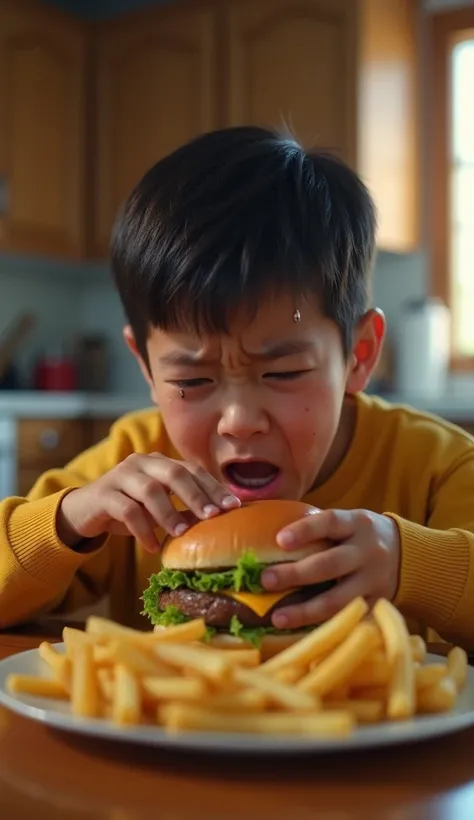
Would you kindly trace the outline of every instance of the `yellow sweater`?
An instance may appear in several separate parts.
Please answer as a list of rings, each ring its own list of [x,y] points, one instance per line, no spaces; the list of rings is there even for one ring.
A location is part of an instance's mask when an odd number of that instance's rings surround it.
[[[394,516],[400,528],[402,548],[401,578],[395,603],[407,617],[436,630],[443,638],[474,647],[474,438],[448,423],[406,407],[389,405],[381,399],[360,394],[357,400],[357,421],[352,445],[341,465],[326,483],[303,499],[322,508],[364,508]],[[0,629],[51,612],[70,613],[109,594],[112,617],[124,623],[146,624],[140,617],[141,595],[150,574],[158,569],[159,557],[147,553],[129,537],[112,536],[88,552],[76,552],[66,547],[57,537],[55,522],[58,505],[66,492],[99,478],[132,452],[145,453],[156,451],[179,459],[171,445],[157,408],[131,414],[114,423],[108,438],[77,457],[63,469],[49,471],[39,479],[27,498],[11,497],[0,502]]]

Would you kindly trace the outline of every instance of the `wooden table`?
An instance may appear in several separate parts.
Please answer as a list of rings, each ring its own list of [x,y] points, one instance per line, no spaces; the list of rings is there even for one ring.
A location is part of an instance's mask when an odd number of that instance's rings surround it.
[[[0,708],[0,814],[1,820],[107,820],[204,820],[312,820],[315,816],[328,820],[442,820],[474,817],[474,729],[439,740],[396,748],[344,754],[265,760],[153,750],[97,741],[54,731]],[[61,631],[56,625],[45,634],[44,630],[0,634],[0,658],[38,645],[43,636],[53,640]]]

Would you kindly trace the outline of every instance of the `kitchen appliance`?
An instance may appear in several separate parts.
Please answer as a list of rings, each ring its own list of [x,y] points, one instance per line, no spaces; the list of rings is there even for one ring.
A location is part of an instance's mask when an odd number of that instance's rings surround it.
[[[434,398],[441,396],[446,388],[450,356],[450,312],[441,300],[434,298],[427,298],[408,302],[403,305],[398,328],[397,360],[396,371],[396,391],[402,395]]]
[[[65,392],[77,390],[77,368],[74,359],[66,355],[59,351],[51,351],[46,353],[37,360],[34,370],[34,389],[42,391],[54,391]]]

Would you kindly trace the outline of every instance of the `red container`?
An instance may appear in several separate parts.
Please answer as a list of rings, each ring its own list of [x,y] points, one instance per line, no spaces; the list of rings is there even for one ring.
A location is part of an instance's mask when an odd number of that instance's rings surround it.
[[[59,357],[57,358],[42,358],[38,360],[35,370],[34,383],[35,389],[45,391],[73,391],[77,389],[77,369],[74,361],[66,358]]]

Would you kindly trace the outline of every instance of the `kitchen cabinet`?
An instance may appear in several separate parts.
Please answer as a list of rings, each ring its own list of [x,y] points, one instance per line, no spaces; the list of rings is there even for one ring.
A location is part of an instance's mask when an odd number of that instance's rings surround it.
[[[86,111],[86,31],[80,21],[62,14],[49,6],[26,0],[3,0],[0,4],[0,250],[37,253],[72,258],[84,253],[84,179]]]
[[[273,127],[289,127],[305,145],[334,151],[358,171],[373,194],[379,211],[378,244],[388,250],[405,251],[413,249],[419,243],[418,100],[418,25],[416,0],[229,0],[221,5],[226,22],[225,44],[227,87],[225,97],[227,121],[230,125],[251,123]]]
[[[113,20],[87,25],[37,0],[1,0],[0,5],[0,250],[93,258],[107,258],[112,227],[119,208],[143,173],[167,153],[200,133],[225,125],[252,124],[288,128],[306,145],[335,151],[358,171],[374,195],[379,213],[378,246],[391,251],[410,251],[419,244],[418,0],[176,0],[172,3],[158,3]]]
[[[216,125],[218,67],[216,59],[218,44],[215,8],[202,3],[180,6],[179,2],[174,5],[144,11],[99,27],[95,35],[95,64],[97,127],[95,162],[95,205],[92,254],[106,255],[113,223],[120,206],[144,172],[165,155],[183,143]]]
[[[91,418],[59,419],[20,419],[17,423],[17,490],[20,495],[26,495],[43,472],[54,468],[61,468],[82,452],[107,437],[115,418],[105,419]]]

